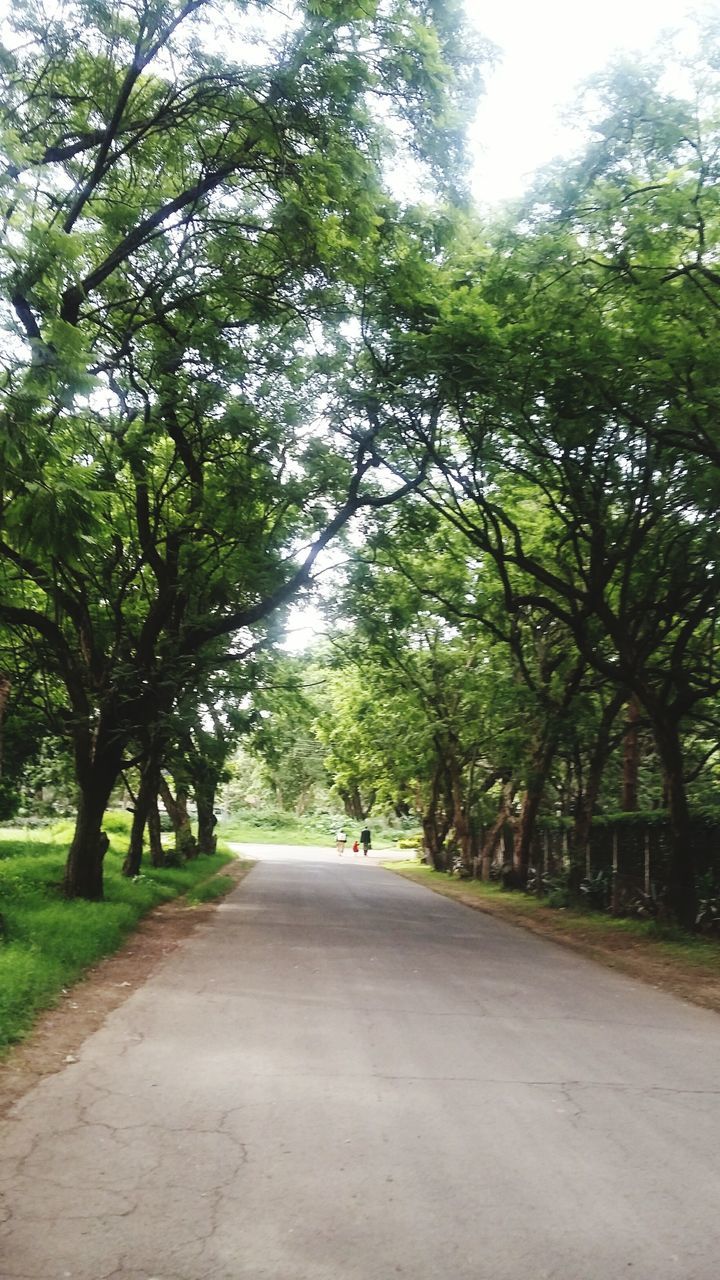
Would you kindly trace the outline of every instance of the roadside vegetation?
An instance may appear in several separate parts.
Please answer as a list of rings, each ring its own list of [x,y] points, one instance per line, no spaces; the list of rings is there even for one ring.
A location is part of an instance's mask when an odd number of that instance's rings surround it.
[[[111,814],[105,822],[111,841],[105,860],[106,897],[103,903],[67,899],[63,892],[63,869],[73,825],[66,821],[35,831],[0,827],[0,896],[2,935],[0,946],[0,1052],[27,1032],[37,1012],[55,1002],[60,994],[96,961],[116,950],[142,917],[154,907],[185,894],[189,903],[207,901],[228,891],[235,881],[216,874],[234,858],[225,850],[176,866],[149,868],[133,881],[122,875],[122,865],[127,849],[131,821],[125,814]]]

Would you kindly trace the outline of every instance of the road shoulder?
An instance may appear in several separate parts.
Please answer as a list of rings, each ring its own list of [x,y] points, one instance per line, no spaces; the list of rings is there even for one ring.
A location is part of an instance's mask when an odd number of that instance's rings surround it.
[[[575,911],[550,909],[531,897],[514,893],[504,894],[476,882],[459,881],[420,865],[387,863],[387,869],[444,896],[538,935],[609,967],[701,1007],[720,1012],[720,945],[705,939],[653,936],[653,927],[636,922],[615,920]]]

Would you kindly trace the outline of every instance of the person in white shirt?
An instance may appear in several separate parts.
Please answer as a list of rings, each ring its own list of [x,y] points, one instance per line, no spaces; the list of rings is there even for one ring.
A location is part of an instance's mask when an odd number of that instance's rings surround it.
[[[345,832],[342,828],[337,830],[336,835],[336,849],[339,854],[342,855],[346,843],[347,837]]]

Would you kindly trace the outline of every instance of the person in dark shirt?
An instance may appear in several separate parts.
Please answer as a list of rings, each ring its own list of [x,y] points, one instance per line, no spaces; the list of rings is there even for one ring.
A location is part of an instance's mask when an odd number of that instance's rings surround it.
[[[362,829],[359,839],[363,850],[364,855],[367,856],[368,851],[371,847],[371,834],[370,830],[367,826]]]

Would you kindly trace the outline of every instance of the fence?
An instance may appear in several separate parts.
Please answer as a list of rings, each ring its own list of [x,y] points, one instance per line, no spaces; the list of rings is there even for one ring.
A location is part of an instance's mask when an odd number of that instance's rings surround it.
[[[669,829],[667,817],[664,813],[626,814],[594,818],[585,855],[585,874],[592,875],[601,870],[613,873],[613,881],[620,889],[642,888],[646,893],[666,883],[669,860]],[[545,819],[538,825],[532,845],[532,863],[543,873],[557,874],[568,867],[570,862],[569,839],[572,825],[569,821]],[[698,881],[708,879],[720,888],[720,815],[693,817],[690,827],[690,837]],[[509,839],[500,843],[497,856],[501,859],[507,857],[512,844]],[[479,858],[475,872],[479,875]]]

